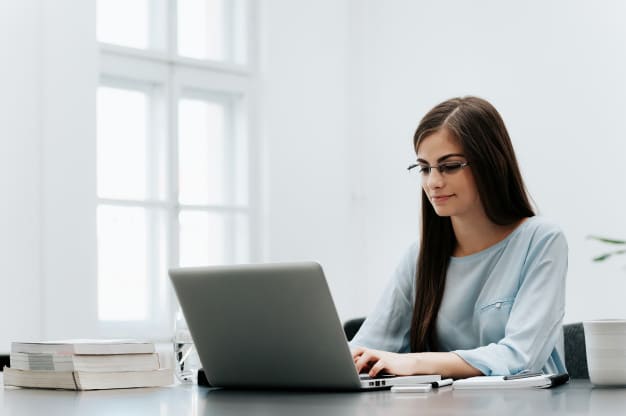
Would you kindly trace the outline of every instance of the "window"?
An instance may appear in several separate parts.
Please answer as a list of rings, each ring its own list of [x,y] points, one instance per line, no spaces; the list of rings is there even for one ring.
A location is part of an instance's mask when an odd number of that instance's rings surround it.
[[[125,46],[137,48],[149,48],[149,28],[150,20],[149,15],[151,3],[150,0],[136,0],[132,1],[124,0],[99,0],[97,3],[97,36],[99,41]]]
[[[246,244],[241,244],[249,240],[248,229],[247,167],[245,143],[236,130],[236,101],[231,97],[203,97],[189,93],[179,100],[178,164],[179,168],[178,181],[180,264],[184,266],[195,266],[205,264],[219,264],[245,261],[248,257]]]
[[[229,0],[179,0],[178,17],[178,50],[180,55],[194,58],[239,63],[245,63],[245,27],[242,23],[245,15],[242,2]]]
[[[97,32],[100,48],[100,80],[97,92],[97,257],[98,324],[102,336],[146,336],[163,339],[170,337],[176,303],[167,277],[168,267],[247,262],[254,256],[256,239],[253,232],[255,221],[254,199],[250,197],[250,178],[255,177],[249,162],[251,143],[247,134],[251,114],[252,66],[248,57],[248,29],[253,13],[251,4],[243,0],[141,0],[130,2],[119,0],[99,0],[97,10]]]

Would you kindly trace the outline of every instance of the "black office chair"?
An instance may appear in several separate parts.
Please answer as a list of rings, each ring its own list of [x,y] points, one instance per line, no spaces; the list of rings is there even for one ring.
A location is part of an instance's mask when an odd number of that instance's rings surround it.
[[[585,379],[589,378],[587,363],[584,330],[581,322],[563,325],[564,337],[565,361],[566,367],[571,378]],[[358,331],[365,319],[366,318],[355,318],[345,322],[343,326],[348,341],[352,340]]]
[[[583,325],[580,321],[576,323],[566,324],[563,326],[564,338],[565,360],[565,365],[571,378],[588,379],[589,377],[587,362],[585,338]]]
[[[362,318],[355,318],[347,321],[343,324],[343,328],[346,335],[347,340],[350,341],[352,340],[360,328],[363,323],[365,319],[366,318],[360,317]]]

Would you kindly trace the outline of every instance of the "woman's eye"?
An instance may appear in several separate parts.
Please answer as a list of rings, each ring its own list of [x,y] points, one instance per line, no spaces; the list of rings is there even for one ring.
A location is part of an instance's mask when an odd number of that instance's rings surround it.
[[[458,170],[462,167],[462,163],[457,163],[449,163],[440,165],[444,172],[448,173],[452,173]]]
[[[418,171],[420,174],[427,175],[431,172],[430,171],[431,167],[429,166],[421,166],[421,164],[418,168]]]

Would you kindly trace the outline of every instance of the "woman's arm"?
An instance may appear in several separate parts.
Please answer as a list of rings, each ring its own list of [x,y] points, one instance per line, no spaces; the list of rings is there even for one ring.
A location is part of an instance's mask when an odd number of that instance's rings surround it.
[[[404,352],[409,351],[410,321],[412,314],[415,271],[418,247],[416,242],[407,250],[374,308],[370,313],[350,344],[350,348],[364,347],[387,351]]]
[[[438,374],[446,378],[464,378],[483,375],[480,371],[470,365],[456,354],[449,352],[399,353],[394,353],[358,347],[352,351],[355,363],[358,373],[367,372],[372,378],[382,372],[398,375],[429,374]]]

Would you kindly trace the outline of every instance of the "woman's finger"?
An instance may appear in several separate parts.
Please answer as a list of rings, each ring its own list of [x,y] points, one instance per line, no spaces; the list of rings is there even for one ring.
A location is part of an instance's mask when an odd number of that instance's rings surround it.
[[[355,363],[356,368],[359,373],[365,368],[369,366],[372,361],[377,361],[377,358],[370,353],[368,352],[364,352]]]
[[[355,360],[355,366],[356,368],[358,373],[360,373],[363,368],[366,364],[367,362],[367,353],[363,353],[362,355]]]
[[[374,377],[378,375],[381,371],[385,369],[386,366],[383,360],[379,360],[370,368],[369,373],[368,373],[370,377]]]
[[[355,347],[355,348],[351,350],[352,356],[354,358],[356,358],[362,355],[365,350],[365,348],[361,347]]]

